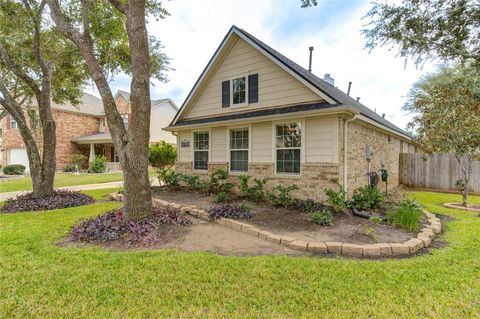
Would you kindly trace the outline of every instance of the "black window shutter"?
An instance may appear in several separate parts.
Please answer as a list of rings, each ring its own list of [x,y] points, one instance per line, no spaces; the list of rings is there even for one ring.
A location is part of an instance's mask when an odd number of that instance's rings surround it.
[[[254,103],[258,102],[258,74],[253,74],[248,76],[248,102],[250,103]]]
[[[229,107],[230,105],[230,81],[228,80],[222,82],[222,107]]]

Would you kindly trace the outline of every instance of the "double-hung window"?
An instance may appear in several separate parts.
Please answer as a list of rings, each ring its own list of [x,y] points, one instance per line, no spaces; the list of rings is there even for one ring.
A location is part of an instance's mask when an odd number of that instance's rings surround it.
[[[10,117],[10,129],[17,129],[18,127],[18,125],[16,121],[13,117]]]
[[[296,174],[300,174],[301,152],[301,140],[302,134],[301,127],[301,123],[290,123],[284,124],[276,125],[276,173]]]
[[[241,77],[232,80],[232,89],[233,105],[246,103],[246,89],[247,91],[246,77]]]
[[[237,172],[248,172],[248,162],[249,136],[249,132],[248,128],[243,128],[241,129],[234,129],[230,130],[230,171]]]
[[[205,132],[194,132],[194,170],[208,170],[209,146],[209,132],[207,131]]]

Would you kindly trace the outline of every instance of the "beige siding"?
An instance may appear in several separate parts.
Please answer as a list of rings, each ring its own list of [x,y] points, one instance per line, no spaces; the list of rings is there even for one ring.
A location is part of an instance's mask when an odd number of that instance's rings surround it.
[[[304,135],[305,133],[305,162],[329,162],[338,163],[338,154],[339,156],[338,148],[339,144],[338,137],[338,121],[336,117],[331,117],[327,118],[323,117],[312,117],[307,119],[306,117]]]
[[[171,106],[169,102],[165,102],[152,108],[151,112],[150,121],[150,142],[157,142],[162,140],[168,143],[176,144],[176,137],[171,133],[162,129],[169,125],[173,119],[176,113],[176,109]]]
[[[177,145],[178,153],[178,160],[181,161],[192,161],[191,154],[193,145],[192,134],[190,130],[185,130],[187,131],[179,131],[178,134],[178,141],[179,145]],[[181,147],[181,141],[186,140],[190,142],[190,143],[189,147]]]
[[[251,148],[252,152],[251,156],[252,162],[272,162],[272,126],[272,122],[264,122],[262,123],[256,123],[252,125],[252,136],[251,141],[252,143]]]
[[[227,162],[227,131],[226,127],[220,127],[218,128],[211,128],[211,146],[210,148],[211,152],[211,162]]]
[[[320,97],[254,48],[239,38],[236,43],[212,76],[205,80],[209,81],[205,88],[198,93],[198,97],[189,107],[181,118],[191,118],[208,116],[232,112],[245,111],[262,108],[323,100]],[[259,73],[259,101],[244,107],[236,107],[221,108],[221,82],[238,76]]]

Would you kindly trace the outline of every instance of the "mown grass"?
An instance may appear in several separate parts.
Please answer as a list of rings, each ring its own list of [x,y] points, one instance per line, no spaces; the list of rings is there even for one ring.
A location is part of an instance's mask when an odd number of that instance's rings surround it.
[[[116,172],[114,173],[92,174],[83,173],[80,175],[76,175],[65,173],[57,173],[55,177],[54,184],[55,187],[60,187],[82,185],[90,184],[103,183],[123,180],[123,172]],[[29,177],[5,181],[0,181],[0,193],[27,190],[31,190],[32,188],[31,178]]]
[[[454,219],[446,225],[447,231],[442,238],[447,246],[413,258],[381,260],[366,260],[338,258],[269,256],[253,257],[226,257],[203,252],[187,253],[171,250],[126,252],[105,250],[101,248],[73,246],[65,248],[55,245],[79,219],[97,215],[121,204],[112,202],[100,203],[89,206],[39,213],[0,215],[0,318],[151,318],[155,317],[184,318],[236,318],[290,318],[294,317],[333,318],[480,318],[480,219],[475,214],[439,207],[442,202],[459,201],[458,195],[417,192],[410,194],[433,212],[448,215]],[[480,204],[480,196],[471,199]]]
[[[102,189],[88,190],[81,191],[81,192],[91,196],[96,200],[98,201],[102,200],[106,200],[108,195],[109,195],[115,192],[118,192],[119,188],[106,188]]]

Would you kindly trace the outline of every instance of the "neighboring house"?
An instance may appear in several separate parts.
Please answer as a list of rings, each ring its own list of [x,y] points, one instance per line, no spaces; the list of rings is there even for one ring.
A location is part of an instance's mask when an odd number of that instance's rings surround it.
[[[184,173],[205,174],[219,167],[227,169],[233,174],[248,174],[254,177],[269,177],[271,185],[296,183],[300,188],[299,197],[318,199],[323,198],[323,188],[335,186],[331,180],[336,180],[351,192],[354,188],[366,184],[368,166],[373,171],[379,172],[382,162],[390,173],[389,187],[397,187],[399,178],[399,153],[414,151],[410,137],[407,133],[335,87],[333,79],[328,75],[322,80],[243,30],[233,26],[228,33],[199,78],[172,122],[166,129],[177,134],[178,158],[175,169]],[[368,144],[373,150],[373,156],[369,164],[364,153]]]
[[[92,95],[84,93],[79,104],[75,105],[68,103],[60,104],[52,103],[53,117],[56,123],[57,143],[56,151],[57,169],[62,170],[66,164],[70,163],[74,155],[81,154],[92,160],[95,155],[103,155],[107,157],[109,169],[114,170],[120,169],[117,156],[111,138],[106,120],[102,100]],[[7,115],[1,120],[1,126],[3,133],[2,149],[3,159],[2,164],[23,164],[28,168],[28,158],[24,144],[15,121],[11,116]],[[164,140],[172,144],[176,142],[176,138],[170,133],[162,130],[174,117],[178,109],[174,102],[168,98],[158,100],[152,100],[150,142]],[[124,120],[125,126],[129,125],[131,109],[130,110],[129,96],[127,92],[120,91],[114,96],[117,106]],[[38,114],[37,107],[33,106],[26,107],[25,112],[30,117],[30,126],[38,126]],[[40,142],[40,130],[37,130],[37,138]]]

